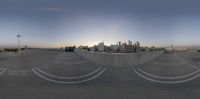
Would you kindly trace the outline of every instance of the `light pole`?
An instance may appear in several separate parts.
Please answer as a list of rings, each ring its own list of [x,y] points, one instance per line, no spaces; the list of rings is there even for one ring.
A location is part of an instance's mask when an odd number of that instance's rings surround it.
[[[18,40],[18,53],[20,53],[20,39],[21,35],[18,34],[17,36]]]

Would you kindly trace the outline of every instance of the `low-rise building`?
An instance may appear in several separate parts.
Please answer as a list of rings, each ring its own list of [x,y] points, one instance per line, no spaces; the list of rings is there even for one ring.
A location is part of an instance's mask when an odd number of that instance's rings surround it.
[[[98,44],[98,51],[102,51],[100,52],[104,51],[104,42],[102,42]]]
[[[118,52],[119,48],[119,46],[117,45],[111,45],[110,48],[110,50],[114,52]]]

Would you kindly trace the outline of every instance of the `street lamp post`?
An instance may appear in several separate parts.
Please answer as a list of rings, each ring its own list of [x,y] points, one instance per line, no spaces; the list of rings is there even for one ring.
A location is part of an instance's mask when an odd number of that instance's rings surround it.
[[[20,53],[20,39],[21,35],[18,34],[17,36],[18,40],[18,53]]]

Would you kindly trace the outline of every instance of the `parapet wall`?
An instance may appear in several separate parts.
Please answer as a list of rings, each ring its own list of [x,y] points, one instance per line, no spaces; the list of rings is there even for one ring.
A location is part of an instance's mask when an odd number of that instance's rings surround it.
[[[162,54],[161,52],[151,52],[135,53],[114,53],[98,52],[94,52],[88,51],[77,49],[75,49],[75,53],[76,53],[82,57],[88,60],[93,62],[104,66],[119,67],[130,67],[142,64],[155,58]]]

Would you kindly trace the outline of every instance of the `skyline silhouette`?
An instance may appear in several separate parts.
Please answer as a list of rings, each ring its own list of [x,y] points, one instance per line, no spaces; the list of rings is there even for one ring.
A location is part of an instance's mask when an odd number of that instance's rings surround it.
[[[0,47],[11,47],[16,46],[16,39],[15,35],[19,34],[23,35],[22,41],[22,45],[28,45],[34,47],[58,47],[75,45],[77,46],[82,45],[86,45],[91,46],[103,41],[108,45],[113,44],[119,41],[125,42],[128,40],[136,41],[140,41],[144,46],[168,46],[171,44],[178,46],[200,46],[199,32],[200,20],[199,15],[200,9],[198,1],[189,1],[175,0],[159,1],[151,2],[153,1],[135,0],[124,0],[126,1],[118,0],[101,1],[93,0],[78,1],[64,0],[53,1],[43,0],[36,0],[32,1],[20,0],[16,1],[10,0],[4,0],[0,2],[1,9],[0,10],[0,33],[2,34],[0,40]]]

